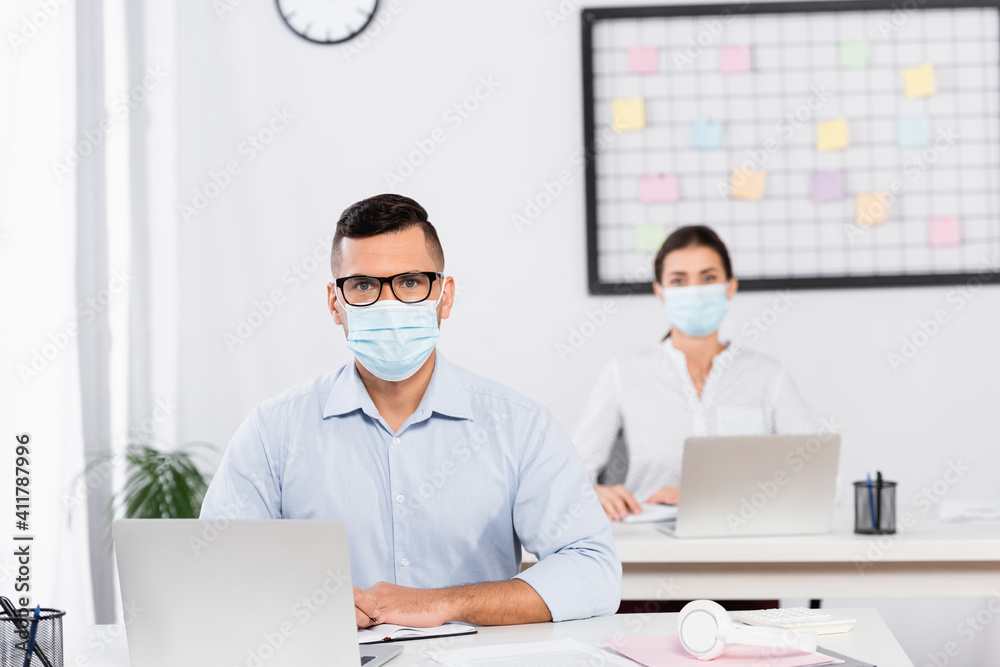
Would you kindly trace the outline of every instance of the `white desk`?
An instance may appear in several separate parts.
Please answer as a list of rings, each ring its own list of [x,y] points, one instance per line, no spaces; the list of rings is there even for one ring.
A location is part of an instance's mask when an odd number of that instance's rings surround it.
[[[895,535],[863,536],[854,534],[851,515],[839,512],[833,532],[828,535],[760,538],[676,539],[663,534],[651,524],[613,524],[613,534],[624,572],[622,598],[627,600],[758,599],[807,598],[990,597],[990,591],[1000,589],[1000,524],[946,524],[929,519]]]
[[[547,623],[516,626],[480,628],[478,635],[400,643],[405,647],[404,653],[388,663],[389,667],[404,667],[434,665],[423,653],[428,650],[447,650],[483,645],[553,640],[572,638],[591,645],[600,645],[602,639],[621,633],[624,637],[676,633],[676,614],[639,614],[635,615],[621,615],[561,623]],[[859,619],[853,630],[845,634],[820,636],[820,646],[863,660],[871,661],[881,667],[913,667],[913,663],[909,660],[876,611],[871,609],[841,609],[830,612]],[[68,667],[128,667],[128,657],[124,631],[121,626],[92,626],[74,627],[67,623],[64,664]]]

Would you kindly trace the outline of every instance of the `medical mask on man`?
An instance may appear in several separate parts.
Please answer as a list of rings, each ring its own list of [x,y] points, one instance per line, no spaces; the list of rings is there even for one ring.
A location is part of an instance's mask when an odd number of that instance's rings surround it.
[[[430,300],[409,304],[394,300],[382,300],[368,306],[354,306],[344,304],[347,316],[347,345],[364,368],[380,379],[395,382],[407,379],[416,373],[428,359],[435,347],[439,336],[437,312],[437,301]]]
[[[718,329],[728,310],[729,300],[726,295],[728,282],[713,284],[666,288],[662,290],[665,314],[672,326],[689,336],[700,338],[708,336]]]

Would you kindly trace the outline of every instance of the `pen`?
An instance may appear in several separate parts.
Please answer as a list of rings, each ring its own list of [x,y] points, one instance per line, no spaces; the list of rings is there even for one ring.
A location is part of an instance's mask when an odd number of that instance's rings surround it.
[[[869,472],[867,475],[867,487],[869,499],[869,506],[871,517],[873,530],[878,531],[878,524],[876,515],[876,511],[874,499],[873,486],[870,474]]]
[[[8,598],[4,596],[0,596],[0,605],[5,613],[13,622],[18,629],[23,631],[25,627],[29,625],[27,621],[22,620],[16,609]],[[54,667],[46,655],[41,647],[36,647],[34,654],[37,655],[45,667]]]
[[[34,649],[36,639],[38,624],[38,619],[40,615],[40,605],[36,605],[33,614],[34,619],[31,623],[31,627],[27,647],[23,664],[23,667],[30,667],[31,660]]]
[[[877,471],[876,482],[876,521],[877,519],[876,529],[880,531],[880,527],[882,512],[882,496],[883,480],[881,471]]]

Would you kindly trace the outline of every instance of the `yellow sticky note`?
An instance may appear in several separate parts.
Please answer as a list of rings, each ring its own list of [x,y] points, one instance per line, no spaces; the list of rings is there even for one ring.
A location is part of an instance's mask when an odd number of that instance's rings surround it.
[[[817,151],[830,151],[846,149],[849,145],[848,134],[848,125],[846,117],[842,117],[831,120],[820,122],[818,127],[817,138]]]
[[[758,201],[763,199],[766,180],[766,172],[759,170],[755,170],[735,169],[731,177],[730,194],[731,198],[747,200]]]
[[[613,115],[612,126],[615,131],[623,131],[640,130],[645,127],[645,123],[644,102],[643,98],[622,98],[613,101]]]
[[[908,68],[904,70],[905,93],[907,98],[918,98],[930,96],[936,94],[936,86],[934,69],[933,65],[927,63],[920,66],[912,68]]]
[[[888,212],[888,193],[884,192],[876,192],[856,195],[856,220],[858,225],[862,227],[867,227],[876,224],[884,223],[886,221]]]
[[[667,235],[666,228],[662,225],[638,225],[636,229],[636,248],[639,252],[656,253],[661,246]]]

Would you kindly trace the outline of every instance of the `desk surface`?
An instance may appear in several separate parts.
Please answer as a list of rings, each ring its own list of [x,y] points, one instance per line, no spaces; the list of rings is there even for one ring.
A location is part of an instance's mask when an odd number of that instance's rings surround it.
[[[859,559],[882,562],[967,562],[1000,561],[1000,523],[944,523],[931,519],[916,522],[910,529],[900,527],[894,535],[858,535],[853,532],[852,515],[838,510],[832,532],[824,535],[678,539],[664,534],[653,524],[613,524],[613,533],[618,554],[623,563],[766,563],[855,562]],[[535,558],[527,554],[526,562],[533,562]]]
[[[480,628],[478,635],[406,642],[402,643],[405,648],[404,653],[387,664],[391,667],[405,667],[436,664],[425,658],[424,651],[457,649],[484,645],[553,640],[572,638],[591,645],[600,645],[602,639],[616,635],[633,636],[671,634],[676,631],[676,614],[639,614],[613,616],[570,622]],[[858,622],[850,633],[820,636],[820,646],[886,667],[914,667],[876,611],[872,609],[838,609],[830,611],[836,615],[857,618]],[[74,626],[67,622],[64,665],[86,664],[90,667],[128,667],[127,646],[122,626]]]

